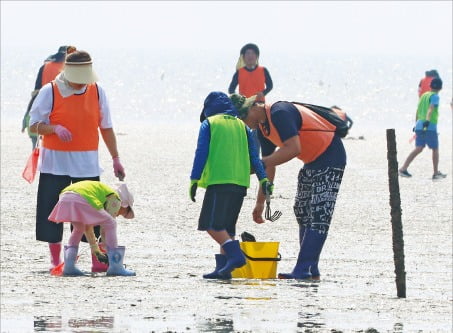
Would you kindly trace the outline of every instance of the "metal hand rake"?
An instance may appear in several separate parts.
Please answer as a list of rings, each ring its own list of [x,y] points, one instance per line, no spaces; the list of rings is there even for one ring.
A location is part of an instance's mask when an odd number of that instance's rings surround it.
[[[275,222],[277,220],[282,216],[282,212],[277,210],[272,214],[270,206],[270,195],[268,194],[266,194],[266,204],[265,215],[265,219],[271,221],[271,222]]]

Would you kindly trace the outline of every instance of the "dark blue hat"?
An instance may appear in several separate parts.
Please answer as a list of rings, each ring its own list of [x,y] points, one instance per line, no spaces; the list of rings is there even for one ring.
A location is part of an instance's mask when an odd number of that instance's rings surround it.
[[[237,116],[238,114],[229,97],[225,93],[217,91],[209,93],[204,102],[204,106],[200,115],[200,122],[202,122],[208,117],[218,114],[225,113],[233,116]]]
[[[441,79],[439,78],[435,78],[431,81],[430,86],[430,88],[436,90],[441,90],[442,88],[443,83]]]

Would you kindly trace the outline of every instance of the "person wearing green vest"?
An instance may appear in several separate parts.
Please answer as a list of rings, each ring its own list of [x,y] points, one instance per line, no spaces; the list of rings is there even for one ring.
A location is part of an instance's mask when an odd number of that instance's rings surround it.
[[[127,219],[134,219],[133,198],[125,183],[121,183],[115,190],[109,186],[98,181],[84,180],[65,187],[60,193],[59,200],[53,209],[48,219],[54,223],[69,222],[73,225],[73,230],[64,251],[64,265],[63,276],[79,276],[84,274],[76,265],[79,244],[84,234],[90,244],[92,253],[102,262],[108,260],[109,266],[105,275],[112,276],[134,276],[135,272],[124,268],[123,262],[125,247],[117,245],[116,217],[120,215]],[[96,241],[93,227],[100,224],[102,238],[107,248],[107,258],[101,250]]]
[[[253,169],[258,178],[264,194],[272,194],[273,186],[268,179],[252,138],[250,129],[237,117],[237,112],[227,95],[221,92],[211,92],[204,101],[204,107],[200,116],[201,125],[190,179],[189,194],[191,200],[195,202],[196,191],[198,187],[206,188],[198,224],[198,230],[205,231],[221,246],[220,253],[215,255],[216,265],[215,270],[211,273],[202,275],[207,279],[230,279],[232,270],[241,267],[247,262],[240,248],[238,240],[234,240],[237,220],[242,206],[244,197],[250,184],[250,173]]]
[[[415,148],[409,155],[403,165],[399,170],[399,176],[408,178],[412,176],[407,169],[416,156],[420,154],[426,145],[432,150],[433,174],[432,178],[433,180],[445,178],[446,174],[441,173],[438,169],[439,159],[439,146],[437,129],[438,117],[439,97],[438,93],[442,88],[442,80],[439,78],[434,78],[430,84],[430,91],[424,93],[420,97],[417,110],[416,123],[414,130],[416,135]]]

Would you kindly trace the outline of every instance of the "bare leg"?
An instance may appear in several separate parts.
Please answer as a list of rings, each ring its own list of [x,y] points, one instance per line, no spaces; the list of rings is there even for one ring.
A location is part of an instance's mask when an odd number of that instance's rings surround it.
[[[439,149],[437,148],[432,150],[432,156],[433,166],[434,174],[437,174],[438,170],[439,158]]]
[[[423,151],[424,147],[416,147],[409,155],[403,165],[400,169],[402,171],[407,171],[407,169],[412,161],[416,158],[415,157]]]
[[[207,232],[220,246],[225,243],[225,241],[232,239],[226,230],[220,231],[208,230]],[[222,252],[222,247],[221,250]]]

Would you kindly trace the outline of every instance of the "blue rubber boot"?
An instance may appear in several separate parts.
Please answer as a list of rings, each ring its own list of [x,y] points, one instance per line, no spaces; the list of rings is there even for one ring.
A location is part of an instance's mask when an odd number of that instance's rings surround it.
[[[125,269],[123,263],[124,256],[125,252],[125,246],[119,246],[116,248],[108,249],[108,254],[109,266],[106,273],[107,276],[135,276],[136,274],[134,271]]]
[[[320,279],[320,274],[318,266],[319,260],[323,245],[324,245],[325,239],[324,239],[319,250],[319,251],[318,255],[314,258],[313,263],[310,268],[311,275],[312,275],[311,279],[319,281]],[[325,237],[327,237],[327,234],[325,234]]]
[[[317,273],[317,277],[319,278],[319,271],[317,267],[321,251],[327,236],[327,233],[321,233],[317,230],[309,228],[305,230],[303,239],[299,253],[297,262],[295,267],[291,273],[279,273],[278,278],[283,279],[311,279],[314,275],[313,273]],[[317,269],[312,273],[311,269],[312,267]]]
[[[218,272],[222,279],[231,279],[231,272],[236,268],[242,267],[246,264],[246,260],[244,255],[240,247],[238,239],[227,243],[223,245],[223,249],[226,254],[227,261],[224,267],[219,270]]]
[[[216,266],[214,271],[208,274],[205,274],[204,273],[203,278],[208,279],[225,279],[225,277],[219,275],[218,270],[219,272],[219,269],[223,268],[227,262],[227,258],[225,255],[221,254],[216,254],[215,257],[216,262]],[[230,279],[231,277],[231,273],[229,277],[226,278]]]
[[[64,246],[64,261],[63,276],[81,276],[85,275],[82,271],[77,268],[75,264],[77,259],[78,247],[76,246]]]

